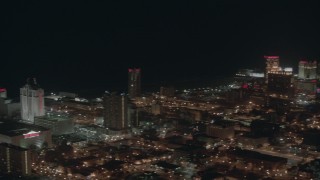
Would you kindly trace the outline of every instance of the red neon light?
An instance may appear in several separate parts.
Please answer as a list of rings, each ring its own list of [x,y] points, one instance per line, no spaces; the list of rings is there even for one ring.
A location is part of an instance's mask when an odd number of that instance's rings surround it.
[[[6,88],[0,88],[0,92],[6,92]]]
[[[244,84],[243,83],[242,88],[247,89],[248,89],[248,84]]]
[[[279,59],[279,56],[264,56],[265,59]]]
[[[24,138],[26,139],[27,138],[37,137],[41,134],[37,132],[36,133],[24,134]]]
[[[311,80],[312,83],[316,83],[318,81],[316,80]]]
[[[129,72],[140,72],[141,70],[142,69],[138,68],[133,69],[129,68],[128,71]]]

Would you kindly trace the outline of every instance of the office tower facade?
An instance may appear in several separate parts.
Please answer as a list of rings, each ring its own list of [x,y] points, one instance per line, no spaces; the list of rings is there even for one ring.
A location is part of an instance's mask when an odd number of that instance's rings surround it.
[[[274,94],[277,96],[289,97],[293,95],[293,89],[294,91],[293,84],[293,79],[292,75],[282,74],[279,73],[277,74],[270,73],[268,77],[268,84],[267,89],[269,94]]]
[[[141,109],[138,107],[133,103],[129,101],[128,106],[128,117],[129,127],[138,127],[140,122],[139,123],[140,113]]]
[[[21,112],[21,116],[22,120],[24,120],[30,123],[34,123],[34,117],[40,116],[44,116],[45,115],[44,102],[44,91],[38,85],[35,79],[31,80],[29,79],[28,78],[27,83],[24,87],[20,88],[20,96]]]
[[[131,69],[132,68],[128,69],[128,90],[129,98],[134,98],[140,96],[141,92],[141,69],[139,68],[135,68]]]
[[[287,75],[283,70],[283,73],[276,73],[278,74],[273,73],[269,73],[268,78],[267,90],[267,94],[265,104],[267,107],[271,107],[279,113],[283,113],[288,110],[290,102],[294,95],[293,75]]]
[[[105,128],[112,130],[124,130],[128,128],[129,127],[128,120],[128,97],[124,94],[110,93],[106,93],[104,96],[104,124]]]
[[[299,63],[299,67],[298,78],[301,79],[316,79],[317,77],[317,62],[315,61],[311,62],[305,61],[300,61]]]
[[[265,75],[266,83],[268,83],[268,74],[272,73],[276,73],[278,72],[280,68],[279,63],[279,56],[264,56],[264,57],[266,60],[266,70]]]
[[[0,159],[2,159],[0,163],[0,171],[7,174],[22,175],[30,175],[31,173],[31,155],[29,150],[21,147],[5,143],[1,143],[0,146]]]

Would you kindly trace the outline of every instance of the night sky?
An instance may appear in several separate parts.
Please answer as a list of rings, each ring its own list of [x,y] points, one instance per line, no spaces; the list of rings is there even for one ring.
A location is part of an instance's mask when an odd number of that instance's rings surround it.
[[[243,0],[177,1],[148,1],[103,1],[86,3],[78,2],[73,3],[64,1],[41,2],[35,1],[1,2],[0,6],[1,20],[0,52],[1,70],[0,86],[7,87],[9,91],[16,93],[18,88],[24,84],[27,77],[36,77],[44,89],[73,90],[79,88],[87,89],[94,88],[106,88],[114,86],[122,86],[125,90],[127,81],[127,68],[132,67],[142,67],[142,84],[155,84],[159,82],[171,82],[188,79],[213,79],[218,76],[229,76],[240,68],[264,67],[263,55],[279,55],[282,65],[296,66],[299,59],[320,60],[320,7],[318,1],[285,1],[275,0],[247,1]]]

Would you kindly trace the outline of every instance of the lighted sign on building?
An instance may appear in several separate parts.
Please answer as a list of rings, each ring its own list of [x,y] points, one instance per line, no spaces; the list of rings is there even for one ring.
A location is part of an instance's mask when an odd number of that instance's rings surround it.
[[[265,59],[279,59],[279,56],[264,56]]]
[[[40,134],[40,132],[31,131],[26,134],[23,134],[23,135],[25,139],[28,138],[38,137]]]

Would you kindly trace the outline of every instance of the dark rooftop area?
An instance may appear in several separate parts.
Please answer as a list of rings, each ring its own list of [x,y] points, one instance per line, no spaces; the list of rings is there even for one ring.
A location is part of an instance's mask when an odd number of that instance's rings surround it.
[[[8,136],[17,136],[22,135],[31,131],[40,131],[40,132],[44,131],[48,131],[49,129],[39,126],[31,124],[26,124],[18,122],[14,122],[2,121],[0,119],[0,122],[2,122],[0,128],[0,134],[2,134]]]
[[[285,162],[288,160],[285,158],[279,157],[263,154],[256,152],[237,148],[231,152],[237,156],[239,156],[245,158],[261,160],[265,161],[274,162]]]
[[[157,166],[168,169],[172,169],[173,170],[179,167],[178,165],[172,164],[165,161],[158,161],[156,164]]]
[[[112,160],[108,162],[103,165],[103,167],[109,170],[116,170],[121,168],[122,164],[124,164],[124,162],[119,160]]]

